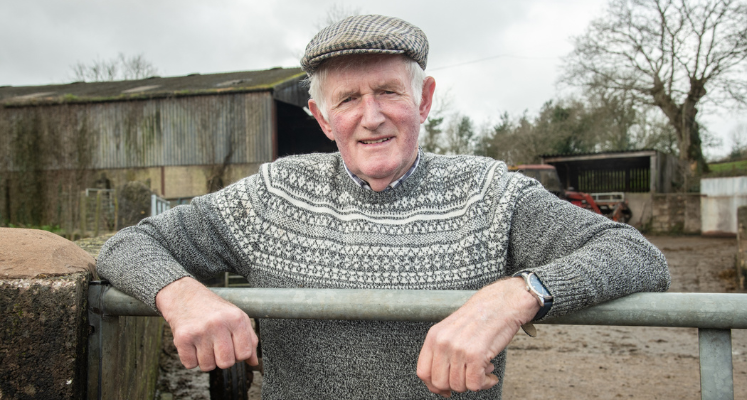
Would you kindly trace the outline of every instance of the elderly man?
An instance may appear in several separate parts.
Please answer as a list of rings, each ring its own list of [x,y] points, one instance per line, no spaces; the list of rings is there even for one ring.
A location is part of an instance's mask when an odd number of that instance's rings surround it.
[[[431,108],[436,81],[424,75],[429,44],[423,31],[397,18],[369,15],[348,18],[322,30],[308,45],[301,64],[311,80],[309,107],[327,137],[336,142],[340,153],[287,157],[262,166],[260,172],[218,192],[197,198],[188,206],[181,206],[119,233],[102,248],[98,271],[116,286],[158,309],[171,326],[181,360],[187,368],[226,368],[243,359],[255,365],[257,339],[245,313],[206,289],[197,279],[228,271],[243,274],[254,287],[430,289],[480,289],[464,306],[438,324],[374,321],[260,320],[265,368],[263,399],[327,398],[431,398],[436,394],[473,399],[500,399],[506,346],[524,323],[550,316],[557,316],[637,291],[667,290],[670,278],[663,255],[634,230],[557,199],[533,180],[507,171],[505,164],[491,159],[468,156],[438,156],[418,150],[418,133]]]

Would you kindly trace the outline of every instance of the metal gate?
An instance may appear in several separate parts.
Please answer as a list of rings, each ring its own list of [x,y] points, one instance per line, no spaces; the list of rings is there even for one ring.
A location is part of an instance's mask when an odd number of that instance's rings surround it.
[[[638,293],[588,308],[569,315],[540,322],[546,324],[642,326],[698,328],[700,357],[701,398],[707,400],[734,398],[731,335],[731,329],[747,329],[747,294],[687,293]],[[442,291],[343,289],[268,289],[246,288],[211,288],[216,294],[238,306],[252,318],[287,318],[353,320],[440,321],[465,303],[476,292],[472,291]],[[107,398],[106,393],[101,393],[99,384],[107,375],[107,337],[111,337],[118,325],[116,318],[123,316],[157,316],[155,312],[143,303],[101,282],[92,282],[89,288],[89,321],[92,327],[92,333],[89,338],[88,387],[89,398]]]

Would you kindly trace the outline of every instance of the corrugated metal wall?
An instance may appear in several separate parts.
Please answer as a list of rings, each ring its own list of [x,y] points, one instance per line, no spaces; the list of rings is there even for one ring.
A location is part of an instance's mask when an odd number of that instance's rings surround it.
[[[738,229],[737,222],[737,212],[738,208],[747,204],[747,177],[726,177],[722,178],[715,178],[701,179],[700,183],[701,191],[701,222],[702,220],[701,232],[705,234],[722,233],[729,233],[736,234]]]
[[[13,160],[22,145],[28,158],[30,150],[25,142],[37,142],[32,146],[55,161],[36,163],[45,169],[114,168],[221,164],[230,151],[229,163],[254,163],[271,161],[273,156],[272,137],[272,117],[273,99],[270,92],[258,92],[117,102],[53,105],[34,107],[0,108],[0,155],[5,161],[0,168],[15,170],[23,169],[21,160]],[[75,153],[90,152],[89,156]]]

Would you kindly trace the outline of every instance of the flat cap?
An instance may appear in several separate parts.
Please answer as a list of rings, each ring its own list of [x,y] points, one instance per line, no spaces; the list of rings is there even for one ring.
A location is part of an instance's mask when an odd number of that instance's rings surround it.
[[[301,62],[303,70],[311,76],[324,60],[342,55],[359,54],[403,54],[417,62],[424,69],[426,68],[428,52],[428,41],[424,32],[417,27],[403,20],[397,18],[378,15],[364,15],[348,17],[321,30],[308,44]]]

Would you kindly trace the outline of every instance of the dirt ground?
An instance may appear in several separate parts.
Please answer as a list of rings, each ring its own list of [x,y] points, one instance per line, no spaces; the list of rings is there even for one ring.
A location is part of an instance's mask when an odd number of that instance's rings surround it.
[[[646,399],[700,399],[697,329],[683,328],[663,328],[598,326],[538,325],[538,338],[531,338],[521,333],[514,338],[508,349],[508,363],[504,386],[504,399],[618,399],[623,398]],[[662,250],[667,257],[672,277],[671,292],[735,292],[734,268],[737,240],[695,237],[650,236],[649,240]],[[209,399],[207,374],[195,370],[187,371],[180,365],[171,341],[165,336],[159,383],[161,399]],[[735,398],[747,399],[747,330],[734,330],[732,334]],[[255,372],[254,384],[250,392],[250,399],[260,399],[261,376]]]

